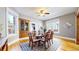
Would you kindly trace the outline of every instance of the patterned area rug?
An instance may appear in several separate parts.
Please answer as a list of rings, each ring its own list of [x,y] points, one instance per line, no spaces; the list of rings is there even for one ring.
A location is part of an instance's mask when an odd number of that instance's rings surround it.
[[[22,51],[31,51],[32,50],[31,47],[30,48],[28,43],[21,43],[20,46]]]
[[[54,41],[53,39],[53,44],[47,49],[44,48],[44,46],[40,46],[34,47],[32,50],[31,47],[30,48],[28,43],[21,43],[20,46],[22,51],[55,51],[59,48],[60,44],[60,41],[56,39]]]

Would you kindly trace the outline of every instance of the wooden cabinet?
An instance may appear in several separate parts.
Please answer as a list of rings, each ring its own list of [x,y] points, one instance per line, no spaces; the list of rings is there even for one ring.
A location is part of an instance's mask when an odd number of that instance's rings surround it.
[[[28,37],[29,27],[29,20],[24,19],[20,18],[19,19],[19,37],[21,38]]]

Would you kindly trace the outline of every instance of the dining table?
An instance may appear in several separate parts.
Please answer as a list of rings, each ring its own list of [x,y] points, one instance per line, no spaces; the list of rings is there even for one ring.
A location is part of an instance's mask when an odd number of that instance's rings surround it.
[[[41,42],[46,40],[44,40],[44,36],[42,35],[36,35],[36,40],[38,40],[38,46],[41,46],[42,45]]]
[[[38,39],[40,39],[45,36],[43,35],[36,35],[37,40]]]

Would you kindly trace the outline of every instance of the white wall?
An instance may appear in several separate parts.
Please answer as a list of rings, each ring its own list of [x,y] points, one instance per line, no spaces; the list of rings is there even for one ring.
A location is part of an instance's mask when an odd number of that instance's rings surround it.
[[[5,37],[6,36],[6,32],[5,19],[5,8],[4,7],[0,7],[0,32],[2,33],[2,37]]]

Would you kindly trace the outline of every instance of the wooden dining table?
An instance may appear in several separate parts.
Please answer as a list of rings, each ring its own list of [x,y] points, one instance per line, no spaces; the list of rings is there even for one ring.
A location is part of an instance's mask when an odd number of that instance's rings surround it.
[[[36,35],[36,40],[38,40],[38,46],[41,46],[41,41],[45,41],[43,37],[45,36],[41,35]]]
[[[36,35],[37,40],[38,39],[40,39],[45,36],[42,35]]]

